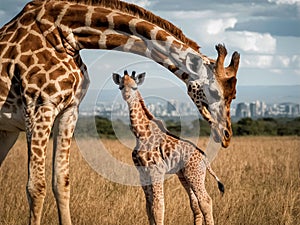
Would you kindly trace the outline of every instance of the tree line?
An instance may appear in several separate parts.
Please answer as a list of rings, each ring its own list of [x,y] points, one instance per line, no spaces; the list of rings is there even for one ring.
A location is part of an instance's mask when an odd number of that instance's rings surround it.
[[[232,122],[232,129],[235,136],[245,136],[249,135],[254,136],[282,136],[293,135],[300,136],[300,117],[296,118],[263,118],[257,119],[247,118],[243,118],[236,122]],[[117,137],[115,130],[124,137],[129,137],[132,135],[129,129],[129,126],[121,120],[111,121],[106,118],[97,116],[93,117],[81,117],[78,121],[76,129],[76,135],[83,137],[97,137],[113,139]],[[187,137],[192,136],[210,136],[210,126],[205,120],[195,120],[188,124],[182,124],[180,120],[169,119],[164,121],[165,125],[170,132],[178,136],[183,136]]]

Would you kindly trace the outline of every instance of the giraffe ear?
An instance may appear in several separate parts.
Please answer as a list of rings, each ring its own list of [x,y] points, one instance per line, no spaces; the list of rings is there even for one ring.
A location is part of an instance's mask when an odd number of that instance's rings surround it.
[[[120,84],[121,80],[121,76],[119,74],[115,73],[112,74],[112,75],[114,83],[118,85]]]
[[[145,72],[140,74],[139,74],[135,76],[135,80],[137,85],[141,85],[144,81],[146,73]]]
[[[203,62],[200,56],[192,53],[188,53],[186,57],[186,66],[189,72],[198,74],[199,71],[203,63]]]

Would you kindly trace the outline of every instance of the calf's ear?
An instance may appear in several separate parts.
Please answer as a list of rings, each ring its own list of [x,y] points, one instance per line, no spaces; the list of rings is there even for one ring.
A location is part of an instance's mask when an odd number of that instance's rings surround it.
[[[115,73],[112,74],[112,75],[114,83],[118,85],[120,84],[121,80],[121,76],[119,74]]]
[[[135,76],[135,80],[138,86],[139,85],[140,85],[144,82],[146,73],[145,72],[140,74],[139,74]]]

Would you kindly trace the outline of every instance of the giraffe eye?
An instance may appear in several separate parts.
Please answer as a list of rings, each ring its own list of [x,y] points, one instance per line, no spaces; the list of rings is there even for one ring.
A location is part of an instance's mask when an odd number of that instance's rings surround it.
[[[120,86],[119,88],[121,91],[124,87],[125,86]]]
[[[137,87],[132,87],[132,91],[133,89],[134,91],[138,89]]]

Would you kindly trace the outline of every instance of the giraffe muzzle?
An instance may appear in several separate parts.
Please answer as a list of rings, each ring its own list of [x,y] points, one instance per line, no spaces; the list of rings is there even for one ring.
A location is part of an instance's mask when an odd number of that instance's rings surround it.
[[[215,127],[210,131],[212,132],[212,136],[213,138],[216,143],[221,143],[221,144],[223,148],[227,148],[229,145],[231,139],[231,135],[228,129],[224,128],[223,130],[220,130]]]

